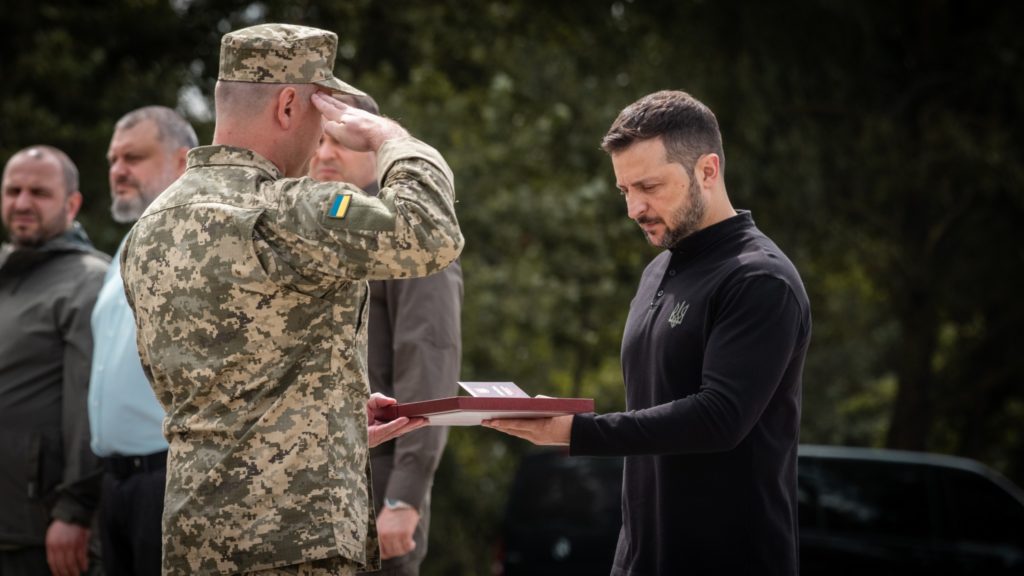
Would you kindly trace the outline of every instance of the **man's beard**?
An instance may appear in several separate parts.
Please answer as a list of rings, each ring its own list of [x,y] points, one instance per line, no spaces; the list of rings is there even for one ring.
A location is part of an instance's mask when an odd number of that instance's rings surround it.
[[[691,185],[689,189],[689,202],[682,205],[672,214],[673,218],[671,220],[676,222],[675,227],[669,227],[669,221],[665,221],[666,231],[661,240],[657,245],[670,250],[683,239],[699,230],[707,210],[706,202],[700,192],[699,187]]]
[[[150,187],[143,186],[141,183],[134,179],[126,179],[117,184],[126,184],[135,188],[137,193],[131,197],[113,196],[111,206],[111,214],[114,221],[118,223],[131,223],[137,221],[146,209],[160,193],[152,193]]]
[[[38,220],[38,225],[34,234],[26,236],[18,235],[14,232],[14,226],[8,223],[4,223],[8,228],[9,239],[11,243],[20,248],[38,248],[47,242],[63,233],[66,229],[64,224],[67,220],[67,209],[65,205],[53,218],[48,221],[43,220],[42,215],[37,212],[31,213]],[[12,218],[17,214],[12,214]]]
[[[111,214],[114,221],[118,223],[130,223],[136,221],[141,216],[148,204],[142,199],[141,194],[130,198],[113,198],[111,206]]]

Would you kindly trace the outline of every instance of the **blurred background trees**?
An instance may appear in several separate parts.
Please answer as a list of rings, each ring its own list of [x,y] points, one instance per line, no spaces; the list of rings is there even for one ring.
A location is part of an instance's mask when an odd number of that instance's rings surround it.
[[[625,213],[599,139],[622,107],[659,88],[686,89],[715,109],[724,133],[729,193],[797,263],[812,299],[816,330],[805,373],[803,442],[897,447],[960,454],[982,460],[1024,485],[1024,359],[1016,331],[1024,321],[1024,248],[1016,229],[1024,213],[1024,43],[1021,4],[1009,2],[906,1],[893,3],[810,0],[783,3],[613,0],[572,2],[351,0],[345,1],[111,0],[100,10],[92,2],[3,0],[0,45],[0,156],[39,142],[64,148],[79,164],[86,203],[81,219],[98,246],[112,254],[126,229],[110,222],[105,154],[113,121],[131,108],[154,103],[177,107],[193,121],[204,144],[212,133],[212,93],[221,34],[267,20],[327,27],[340,35],[336,74],[375,95],[383,110],[445,154],[455,172],[466,246],[463,379],[512,379],[531,394],[594,397],[601,411],[623,408],[618,349],[624,315],[643,267],[655,254]],[[436,482],[428,574],[486,574],[507,485],[525,444],[476,428],[454,430]]]

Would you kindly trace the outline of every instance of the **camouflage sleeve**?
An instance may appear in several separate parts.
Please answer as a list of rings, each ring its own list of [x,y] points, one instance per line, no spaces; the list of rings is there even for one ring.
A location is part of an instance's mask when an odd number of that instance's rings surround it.
[[[367,196],[351,185],[334,182],[317,182],[308,178],[280,180],[266,184],[263,190],[270,208],[255,226],[257,252],[266,267],[283,276],[296,275],[319,284],[321,279],[367,280],[425,276],[441,270],[458,257],[464,242],[455,214],[453,176],[440,154],[427,145],[411,137],[387,141],[378,152],[378,175],[382,185],[379,196]]]
[[[134,230],[130,230],[123,243],[119,256],[122,274],[122,282],[124,287],[126,299],[134,315],[136,307],[134,295],[128,281],[129,275],[128,270],[133,263],[128,257],[130,250],[130,246],[133,242],[134,234]],[[138,335],[144,332],[137,331],[137,349],[143,371],[147,379],[150,383],[154,382],[154,377],[152,372],[147,349],[144,346],[138,345]],[[164,394],[157,393],[158,400],[166,411],[170,409],[171,397],[166,390]]]

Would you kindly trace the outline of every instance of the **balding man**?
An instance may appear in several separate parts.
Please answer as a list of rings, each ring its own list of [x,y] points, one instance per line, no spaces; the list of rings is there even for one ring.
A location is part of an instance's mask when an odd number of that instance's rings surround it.
[[[169,575],[246,573],[353,574],[356,569],[380,566],[368,483],[370,446],[423,424],[402,418],[386,425],[367,420],[369,392],[366,370],[368,279],[421,276],[441,270],[457,258],[464,242],[455,217],[452,173],[440,154],[392,121],[343,105],[331,93],[363,94],[332,75],[337,39],[334,33],[300,26],[266,24],[228,33],[222,40],[213,145],[189,151],[187,172],[152,203],[127,236],[121,258],[128,301],[135,310],[141,359],[167,415],[163,427],[169,443],[164,521],[163,573]],[[350,148],[377,151],[381,194],[370,198],[350,184],[314,181],[304,176],[323,129]]]
[[[90,450],[86,402],[92,343],[89,319],[109,258],[95,250],[75,219],[83,200],[78,188],[78,169],[63,151],[47,146],[34,146],[15,153],[5,165],[2,180],[2,220],[10,241],[0,246],[0,384],[0,528],[0,574],[76,576],[88,568],[89,528],[98,498],[99,465]]]

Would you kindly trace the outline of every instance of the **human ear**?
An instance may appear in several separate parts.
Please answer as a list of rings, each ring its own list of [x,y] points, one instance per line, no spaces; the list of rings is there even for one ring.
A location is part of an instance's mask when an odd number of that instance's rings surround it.
[[[695,168],[695,172],[699,183],[709,185],[720,178],[720,159],[718,155],[713,153],[709,153],[700,157],[697,162]]]
[[[77,215],[82,204],[83,198],[82,194],[78,191],[73,192],[68,194],[66,201],[65,199],[67,210],[67,220],[66,225],[70,226]]]
[[[177,149],[174,154],[174,162],[179,173],[184,172],[187,166],[187,154],[189,150],[187,147],[182,146]]]
[[[275,117],[280,126],[286,130],[290,128],[292,122],[297,115],[298,97],[297,90],[290,86],[283,89],[278,93]]]

